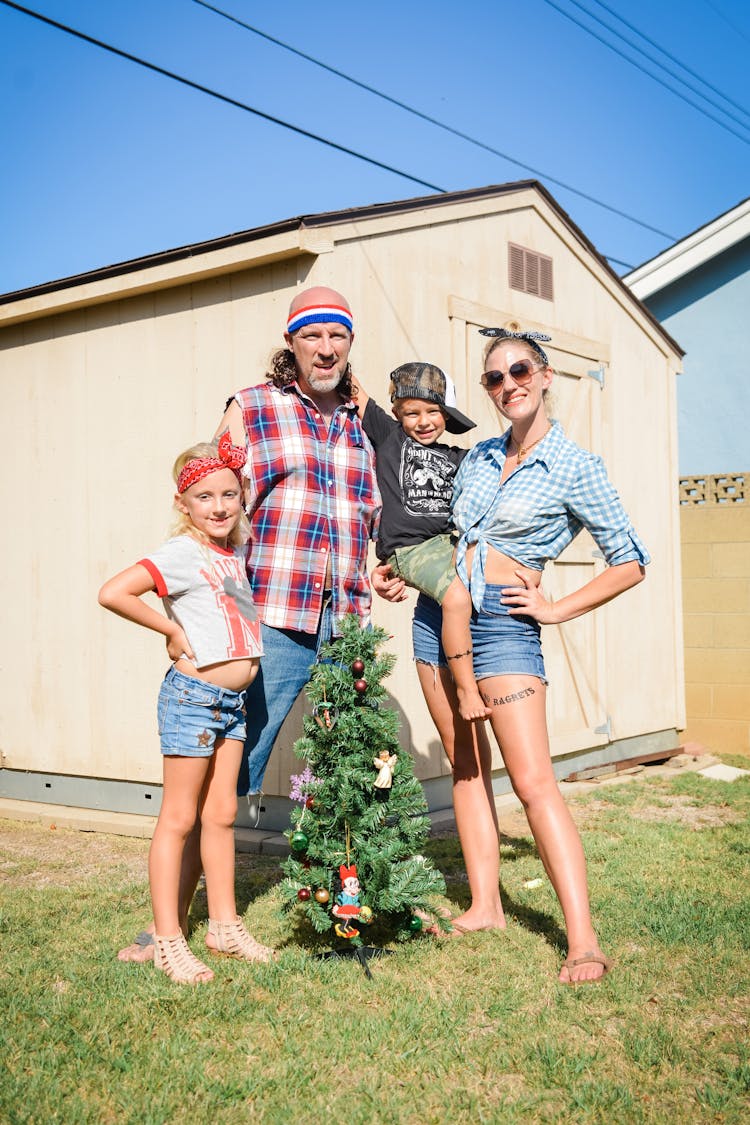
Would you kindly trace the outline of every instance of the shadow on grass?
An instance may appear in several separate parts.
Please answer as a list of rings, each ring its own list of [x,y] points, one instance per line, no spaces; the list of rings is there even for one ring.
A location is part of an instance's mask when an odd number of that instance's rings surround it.
[[[459,841],[456,837],[444,837],[431,840],[427,846],[426,851],[445,876],[447,898],[462,912],[468,909],[472,902]],[[515,921],[525,929],[541,936],[557,951],[564,952],[567,948],[567,939],[565,933],[551,915],[514,900],[501,881],[500,892],[506,917]],[[538,855],[533,840],[527,837],[512,837],[501,833],[500,844],[502,850],[501,865],[532,855]]]
[[[281,882],[283,875],[279,858],[240,853],[237,857],[236,888],[238,913],[243,916],[252,903],[266,894]],[[459,914],[468,909],[471,901],[467,877],[459,841],[456,836],[434,837],[426,843],[425,852],[444,875],[446,883],[446,896]],[[552,916],[513,899],[505,886],[501,883],[500,890],[506,916],[527,930],[540,935],[556,950],[563,951],[568,947],[565,934]],[[295,918],[280,948],[299,948],[314,954],[329,949],[338,942],[331,932],[317,933],[304,918]],[[501,864],[507,864],[538,853],[530,837],[515,837],[500,834]],[[385,945],[399,939],[393,926],[375,924],[363,929],[361,936],[368,944]],[[207,920],[208,914],[205,886],[201,883],[191,906],[191,926],[199,925]]]

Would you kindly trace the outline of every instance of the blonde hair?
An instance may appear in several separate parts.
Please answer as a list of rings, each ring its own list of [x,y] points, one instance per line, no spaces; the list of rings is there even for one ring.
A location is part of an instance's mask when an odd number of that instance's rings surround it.
[[[218,441],[197,443],[180,454],[174,462],[172,474],[175,485],[183,468],[192,460],[206,458],[216,458],[218,454]],[[204,544],[208,544],[209,538],[205,533],[196,528],[188,514],[177,507],[177,496],[173,505],[175,517],[169,533],[171,537],[188,534]],[[243,509],[238,522],[229,534],[227,541],[230,547],[243,546],[249,535],[249,525]]]

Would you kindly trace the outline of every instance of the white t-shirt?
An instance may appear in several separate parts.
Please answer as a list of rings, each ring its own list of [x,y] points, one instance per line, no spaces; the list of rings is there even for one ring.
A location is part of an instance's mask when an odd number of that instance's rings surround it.
[[[163,546],[146,558],[139,560],[153,578],[157,593],[163,600],[167,616],[182,627],[191,643],[197,669],[229,661],[262,656],[261,626],[246,575],[244,547],[224,549],[214,545],[201,543],[190,535],[186,534],[169,539]]]

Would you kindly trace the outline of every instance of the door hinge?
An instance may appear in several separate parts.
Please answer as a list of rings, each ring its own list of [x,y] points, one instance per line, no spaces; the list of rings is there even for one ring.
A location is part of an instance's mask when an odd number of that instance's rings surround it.
[[[594,729],[594,733],[598,735],[604,735],[608,741],[611,741],[612,731],[612,721],[611,716],[607,715],[605,723],[595,728]]]

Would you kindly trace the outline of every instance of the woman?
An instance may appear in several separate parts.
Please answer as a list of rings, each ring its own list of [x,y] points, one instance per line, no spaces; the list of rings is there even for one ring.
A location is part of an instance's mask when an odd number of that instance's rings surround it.
[[[474,670],[512,786],[523,805],[540,856],[560,902],[567,931],[568,955],[558,977],[565,984],[599,980],[610,965],[601,950],[591,921],[584,854],[577,829],[557,787],[550,755],[545,709],[546,681],[538,626],[566,622],[604,604],[643,579],[648,556],[631,525],[599,459],[567,439],[558,423],[548,420],[543,400],[554,375],[540,343],[550,337],[497,329],[483,329],[492,339],[486,350],[482,383],[495,408],[511,425],[503,435],[478,444],[464,460],[455,480],[453,515],[460,536],[456,558],[457,572],[470,590],[474,609],[472,628]],[[437,729],[452,742],[457,824],[473,895],[474,882],[483,890],[482,907],[475,898],[468,913],[456,921],[458,930],[487,928],[494,923],[481,912],[491,911],[490,882],[497,884],[498,847],[488,759],[479,734],[476,740],[476,775],[457,774],[456,738],[465,739],[458,723],[452,740],[450,728],[455,711],[445,669],[419,665],[420,680]],[[551,604],[539,590],[543,565],[558,556],[584,526],[589,530],[605,558],[608,567],[580,589]],[[427,651],[425,636],[439,637],[429,605],[418,604],[415,614],[415,657]]]

